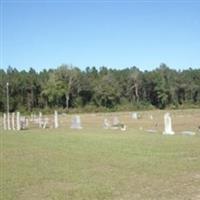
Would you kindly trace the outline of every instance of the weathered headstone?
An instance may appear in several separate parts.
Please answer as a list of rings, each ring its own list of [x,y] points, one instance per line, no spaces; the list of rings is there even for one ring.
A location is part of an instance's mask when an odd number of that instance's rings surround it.
[[[11,130],[10,123],[10,113],[7,113],[7,129],[10,130]]]
[[[21,116],[20,119],[20,129],[22,130],[26,129],[26,120],[25,116]]]
[[[72,117],[71,126],[72,129],[82,129],[81,120],[80,116],[79,115],[75,115],[77,116]]]
[[[3,124],[4,130],[7,130],[7,123],[6,120],[7,122],[6,117],[7,119],[5,112],[3,115]]]
[[[110,128],[111,125],[110,124],[109,120],[106,118],[104,119],[103,128],[106,129]]]
[[[12,116],[12,130],[15,130],[15,113],[13,111]]]
[[[112,123],[111,129],[120,129],[122,131],[126,131],[127,127],[124,123],[120,122],[121,121],[117,118],[119,117],[114,117]]]
[[[39,128],[42,128],[43,127],[42,123],[43,125],[42,120],[42,114],[43,113],[39,112],[39,119],[38,117]]]
[[[120,122],[118,118],[119,117],[113,117],[113,121],[112,125],[115,126],[119,124]]]
[[[58,120],[58,114],[56,110],[54,113],[54,128],[58,128],[59,127]]]
[[[171,118],[170,113],[166,113],[164,116],[164,130],[163,134],[166,135],[174,135],[174,133],[172,129],[172,122]]]
[[[132,119],[138,119],[138,113],[137,112],[133,112],[132,115]]]
[[[114,116],[116,117],[113,117],[112,122],[112,124],[111,128],[114,129],[119,129],[119,126],[120,122],[118,118],[119,117]]]
[[[20,112],[17,112],[16,121],[16,125],[18,132],[21,128],[20,119]]]

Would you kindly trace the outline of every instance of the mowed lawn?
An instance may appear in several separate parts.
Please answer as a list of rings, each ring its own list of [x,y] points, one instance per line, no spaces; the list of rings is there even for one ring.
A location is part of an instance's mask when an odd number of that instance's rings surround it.
[[[96,127],[79,130],[72,130],[68,128],[39,130],[30,130],[17,132],[7,131],[1,133],[1,156],[0,160],[1,170],[1,194],[0,198],[4,200],[45,200],[49,199],[56,200],[105,200],[127,200],[148,199],[171,200],[175,199],[186,200],[195,200],[200,199],[200,139],[199,135],[193,136],[185,136],[181,135],[169,136],[164,136],[159,133],[148,133],[130,128],[125,132],[121,132],[117,130],[103,130],[102,128]]]

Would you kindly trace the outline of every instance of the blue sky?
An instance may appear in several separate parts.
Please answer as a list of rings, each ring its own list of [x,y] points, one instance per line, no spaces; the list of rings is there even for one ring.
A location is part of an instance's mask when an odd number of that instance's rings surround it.
[[[143,70],[151,70],[157,68],[162,61],[173,69],[200,68],[200,1],[101,1],[69,1],[65,0],[61,1],[43,1],[37,0],[31,1],[17,1],[1,0],[1,27],[1,35],[0,39],[1,53],[1,68],[6,69],[8,65],[15,67],[20,70],[25,69],[34,68],[39,71],[45,68],[55,68],[63,63],[77,66],[83,69],[88,66],[105,66],[115,68],[122,68],[136,66]]]

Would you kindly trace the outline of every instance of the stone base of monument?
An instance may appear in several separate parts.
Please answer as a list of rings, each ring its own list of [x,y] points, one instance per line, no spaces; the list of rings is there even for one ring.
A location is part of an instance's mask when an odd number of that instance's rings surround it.
[[[174,135],[176,133],[172,131],[170,132],[163,132],[163,135]]]
[[[196,135],[196,133],[191,131],[182,131],[181,134],[183,135],[187,135],[191,136]]]
[[[153,129],[147,129],[146,131],[150,133],[157,133],[157,130]]]

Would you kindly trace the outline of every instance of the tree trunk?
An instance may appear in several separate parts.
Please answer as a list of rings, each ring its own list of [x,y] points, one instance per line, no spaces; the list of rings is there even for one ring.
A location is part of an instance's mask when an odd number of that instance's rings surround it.
[[[135,90],[136,102],[138,102],[139,98],[138,89],[138,85],[139,84],[135,83]]]

